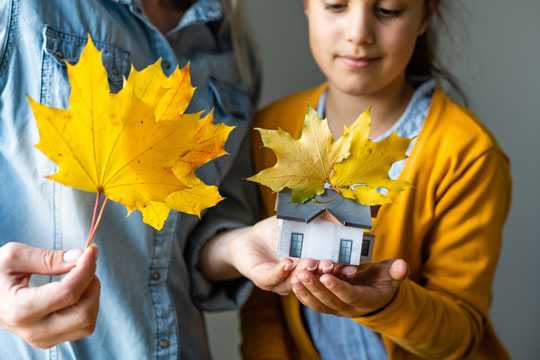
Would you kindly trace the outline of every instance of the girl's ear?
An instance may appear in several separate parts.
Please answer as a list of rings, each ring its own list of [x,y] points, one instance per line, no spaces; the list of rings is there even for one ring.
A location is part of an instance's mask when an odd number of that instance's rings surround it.
[[[418,33],[418,37],[424,34],[431,24],[431,18],[424,20],[421,24]]]
[[[420,25],[418,33],[418,37],[424,34],[431,24],[432,19],[436,12],[438,0],[425,0],[424,14],[423,19]]]
[[[307,17],[308,14],[309,0],[303,0],[304,12]]]

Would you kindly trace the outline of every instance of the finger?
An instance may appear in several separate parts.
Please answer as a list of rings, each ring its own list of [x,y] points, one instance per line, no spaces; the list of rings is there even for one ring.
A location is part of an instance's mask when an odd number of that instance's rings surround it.
[[[51,275],[57,275],[65,273],[71,269],[76,265],[78,258],[82,255],[83,251],[78,249],[68,250],[69,251],[37,248],[18,243],[8,243],[0,248],[1,267],[7,271],[13,273],[25,273]]]
[[[327,307],[313,296],[302,284],[302,282],[295,282],[292,287],[293,291],[300,302],[306,306],[314,310],[322,313],[335,314],[333,310]]]
[[[327,288],[321,282],[322,280],[327,281],[325,274],[321,277],[305,272],[299,275],[299,277],[302,282],[303,286],[311,293],[311,295],[328,308],[337,313],[343,313],[347,312],[351,310],[349,305],[343,302],[338,298]]]
[[[323,260],[319,262],[319,272],[322,274],[326,274],[331,273],[334,271],[335,267],[335,265],[333,261],[329,260]]]
[[[304,270],[313,271],[317,270],[318,266],[318,262],[316,260],[308,258],[309,259],[300,259],[297,265],[297,268],[300,269]]]
[[[69,307],[49,315],[37,323],[29,327],[25,328],[23,337],[33,345],[42,348],[48,348],[63,342],[78,340],[90,335],[94,331],[99,308],[100,284],[98,278],[94,279],[84,292],[77,303]]]
[[[344,280],[352,280],[357,277],[361,274],[363,274],[367,271],[372,267],[374,263],[368,262],[364,262],[357,266],[349,265],[345,265],[341,266],[335,271],[335,275],[336,275]]]
[[[389,271],[394,260],[386,260],[378,262],[361,264],[356,270],[352,267],[344,267],[341,272],[344,276],[339,277],[355,285],[364,285],[387,284],[393,281]]]
[[[393,261],[388,272],[389,275],[392,280],[400,282],[406,278],[408,271],[408,265],[405,261],[401,259],[396,259],[398,260]]]
[[[348,282],[331,275],[323,275],[326,277],[330,277],[322,283],[339,299],[343,302],[357,308],[364,309],[368,312],[372,310],[380,307],[386,303],[387,299],[391,297],[391,289],[382,289],[370,286],[354,285],[349,284]]]
[[[62,280],[46,284],[40,287],[15,289],[15,305],[20,313],[18,321],[23,323],[29,321],[42,318],[46,315],[72,305],[79,301],[82,294],[95,277],[97,249],[94,245],[86,249],[74,268],[67,273]]]
[[[286,258],[277,263],[266,263],[260,265],[254,269],[254,273],[253,280],[256,285],[264,290],[272,290],[277,287],[285,281],[286,281],[289,276],[295,265],[290,259]]]

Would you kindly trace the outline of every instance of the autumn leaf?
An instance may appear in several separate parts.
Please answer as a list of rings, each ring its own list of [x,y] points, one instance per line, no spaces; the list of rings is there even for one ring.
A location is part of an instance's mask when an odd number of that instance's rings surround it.
[[[55,109],[28,99],[35,116],[41,141],[35,146],[59,166],[59,170],[48,178],[83,191],[102,193],[108,198],[126,206],[129,212],[136,210],[141,211],[144,222],[159,230],[164,224],[171,209],[199,216],[201,211],[218,203],[222,198],[216,186],[208,186],[195,176],[195,170],[206,162],[225,154],[224,144],[233,128],[222,124],[212,124],[212,113],[202,118],[200,113],[184,114],[194,92],[189,75],[189,66],[175,70],[168,78],[162,71],[160,61],[140,71],[132,70],[129,78],[117,94],[110,93],[106,72],[101,61],[101,55],[90,38],[77,64],[66,64],[71,88],[69,109]]]
[[[378,205],[391,202],[393,196],[410,186],[406,181],[389,179],[388,172],[393,163],[404,158],[411,139],[401,138],[395,133],[378,142],[374,142],[368,137],[372,119],[369,110],[360,115],[350,129],[352,134],[351,155],[344,161],[334,166],[334,171],[329,180],[332,186],[345,197],[355,200],[364,205]]]
[[[317,112],[310,107],[306,113],[301,139],[295,139],[282,129],[274,130],[257,129],[260,133],[264,146],[271,148],[277,156],[277,162],[274,167],[262,171],[249,179],[269,187],[276,193],[286,187],[292,189],[292,199],[296,202],[305,202],[314,196],[324,194],[324,184],[329,177],[334,164],[346,158],[349,154],[348,150],[351,139],[350,135],[345,135],[339,142],[334,142],[326,120],[321,119]]]
[[[282,130],[270,130],[258,129],[261,134],[263,145],[273,150],[277,158],[276,164],[272,167],[264,170],[249,179],[266,186],[276,193],[286,188],[292,189],[292,201],[297,202],[305,202],[314,196],[323,194],[327,183],[345,197],[352,199],[363,205],[376,205],[390,202],[393,195],[407,188],[409,184],[402,181],[393,181],[388,176],[389,168],[394,162],[404,158],[410,140],[401,138],[394,134],[379,142],[375,143],[369,139],[371,120],[370,111],[363,112],[349,128],[345,128],[342,136],[334,142],[326,120],[321,119],[317,112],[309,108],[305,118],[301,139],[295,139]]]

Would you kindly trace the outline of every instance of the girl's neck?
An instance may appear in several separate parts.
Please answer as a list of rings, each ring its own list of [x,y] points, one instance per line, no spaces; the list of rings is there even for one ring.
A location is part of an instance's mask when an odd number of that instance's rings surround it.
[[[371,107],[372,115],[372,121],[370,137],[375,138],[383,134],[397,122],[401,115],[405,110],[411,98],[414,91],[412,87],[403,79],[375,93],[357,96],[348,94],[329,84],[326,105],[326,116],[328,119],[330,128],[335,138],[341,136],[344,126],[348,126],[353,123],[362,112]]]
[[[148,17],[161,33],[166,34],[175,28],[192,1],[185,0],[142,0],[142,4],[145,12]]]

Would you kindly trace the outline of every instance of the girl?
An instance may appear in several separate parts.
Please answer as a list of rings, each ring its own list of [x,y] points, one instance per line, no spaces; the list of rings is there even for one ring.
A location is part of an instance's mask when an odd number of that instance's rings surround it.
[[[508,357],[496,336],[488,317],[492,283],[501,245],[501,231],[509,209],[511,183],[507,158],[491,135],[472,114],[451,100],[439,86],[437,79],[442,72],[434,66],[431,20],[440,14],[441,0],[304,0],[304,6],[309,25],[309,39],[313,57],[328,80],[323,85],[283,99],[262,110],[257,116],[255,126],[268,129],[281,128],[296,136],[300,135],[305,109],[309,103],[326,117],[335,138],[365,109],[371,105],[373,119],[371,138],[378,142],[396,131],[400,136],[415,139],[408,153],[408,159],[394,163],[388,176],[405,180],[413,184],[412,188],[403,192],[393,204],[383,205],[374,220],[375,246],[373,253],[374,264],[366,268],[339,268],[330,262],[303,261],[291,276],[292,293],[281,299],[269,293],[255,292],[243,310],[243,353],[247,359],[403,359],[417,358],[440,359],[495,359]],[[254,155],[258,170],[271,166],[274,160],[272,151],[260,150],[260,140],[255,137]],[[262,190],[267,215],[273,215],[274,197],[266,188]]]

